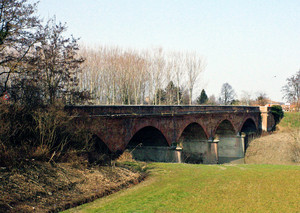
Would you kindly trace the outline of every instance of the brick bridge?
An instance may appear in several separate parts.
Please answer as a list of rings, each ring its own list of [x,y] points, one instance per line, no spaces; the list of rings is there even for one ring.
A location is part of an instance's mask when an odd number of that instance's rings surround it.
[[[129,149],[135,158],[139,160],[200,163],[220,163],[231,162],[239,159],[243,159],[246,148],[251,140],[263,131],[269,131],[274,125],[274,119],[267,107],[229,106],[69,106],[65,108],[75,114],[80,121],[89,120],[91,121],[86,123],[98,138],[99,144],[105,144],[111,152],[122,152],[126,149]]]

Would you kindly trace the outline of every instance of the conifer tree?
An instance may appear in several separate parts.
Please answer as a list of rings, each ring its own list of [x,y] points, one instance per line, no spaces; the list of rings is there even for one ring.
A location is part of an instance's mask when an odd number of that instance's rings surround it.
[[[208,97],[204,89],[203,88],[200,95],[197,99],[197,103],[201,105],[202,104],[203,104],[207,103],[208,99]]]

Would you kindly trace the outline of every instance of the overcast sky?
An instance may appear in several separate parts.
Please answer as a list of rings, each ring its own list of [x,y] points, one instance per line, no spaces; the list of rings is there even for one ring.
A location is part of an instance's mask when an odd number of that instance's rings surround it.
[[[162,47],[167,50],[182,51],[196,51],[206,59],[207,66],[205,72],[202,76],[202,83],[197,88],[204,87],[208,95],[219,95],[223,83],[228,82],[239,96],[243,90],[252,93],[254,98],[257,91],[265,92],[273,101],[283,101],[281,89],[287,78],[296,73],[300,68],[300,0],[178,0],[41,0],[38,9],[41,18],[47,19],[56,15],[56,21],[67,22],[69,33],[81,38],[81,42],[92,46],[101,45],[116,45],[127,48],[146,49],[154,47]]]

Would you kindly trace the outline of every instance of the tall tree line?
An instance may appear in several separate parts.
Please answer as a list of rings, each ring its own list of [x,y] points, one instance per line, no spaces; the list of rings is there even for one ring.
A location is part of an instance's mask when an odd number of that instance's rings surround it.
[[[159,105],[166,104],[170,105],[177,104],[192,104],[194,90],[196,86],[200,84],[200,74],[205,70],[205,62],[201,56],[194,52],[168,52],[160,48],[141,51],[109,46],[100,46],[97,48],[90,48],[82,45],[80,53],[85,60],[81,67],[82,71],[79,75],[79,86],[81,90],[85,90],[90,91],[94,104],[144,104]],[[182,94],[187,94],[189,101],[183,100],[187,97]]]

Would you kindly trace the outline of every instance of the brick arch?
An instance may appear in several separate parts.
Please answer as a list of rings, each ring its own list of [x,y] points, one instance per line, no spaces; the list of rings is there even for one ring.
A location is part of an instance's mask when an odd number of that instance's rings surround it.
[[[202,120],[196,120],[195,118],[195,121],[189,121],[183,124],[182,126],[183,126],[179,131],[176,140],[176,142],[178,142],[184,131],[188,126],[194,123],[198,124],[203,130],[205,134],[207,139],[209,138],[209,133],[208,135],[207,130],[204,125],[201,121]]]
[[[167,142],[170,147],[171,145],[171,139],[167,137],[166,130],[165,130],[159,126],[157,122],[139,122],[135,125],[133,126],[130,132],[129,136],[126,141],[125,146],[127,146],[129,142],[134,136],[137,133],[141,130],[146,127],[152,127],[156,129],[163,135]]]
[[[216,132],[218,128],[221,123],[227,120],[228,122],[229,120],[229,122],[232,126],[235,133],[236,135],[238,132],[236,126],[235,127],[234,123],[230,118],[226,117],[226,118],[219,120],[215,127],[214,128],[213,132],[212,137],[215,137]]]
[[[239,130],[240,133],[242,129],[247,120],[250,120],[248,119],[252,120],[255,125],[257,132],[259,128],[258,129],[258,125],[254,118],[252,116],[248,116],[244,118],[238,130]]]
[[[96,141],[96,143],[101,143],[96,145],[102,145],[102,144],[106,145],[106,146],[109,150],[109,147],[107,143],[102,139],[104,137],[102,135],[98,134],[93,134],[92,139]]]
[[[119,149],[115,149],[114,144],[110,141],[112,140],[107,139],[105,134],[102,133],[102,134],[98,132],[98,133],[93,134],[99,139],[96,139],[100,141],[104,143],[102,144],[105,144],[110,151],[113,152],[117,151]],[[106,139],[108,140],[103,140]]]

